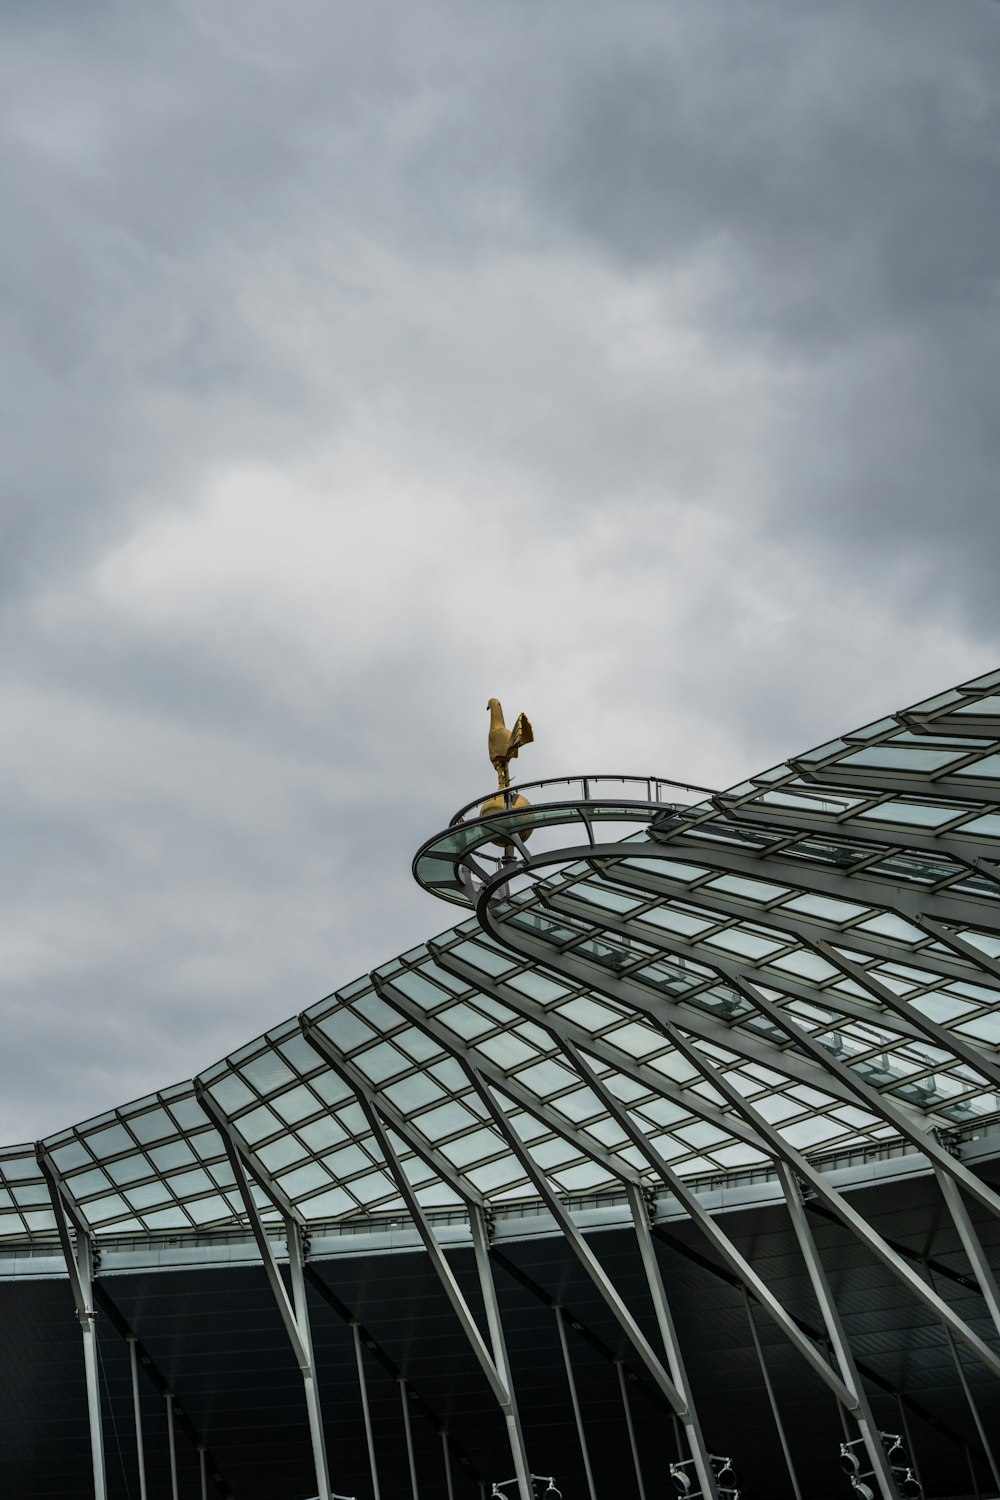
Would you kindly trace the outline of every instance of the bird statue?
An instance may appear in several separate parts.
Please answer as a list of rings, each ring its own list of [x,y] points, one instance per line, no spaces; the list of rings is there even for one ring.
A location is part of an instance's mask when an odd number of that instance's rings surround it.
[[[487,706],[490,713],[490,726],[488,740],[488,751],[491,762],[497,773],[500,790],[505,790],[510,786],[509,763],[511,759],[516,758],[520,747],[533,742],[533,731],[530,723],[523,713],[519,714],[512,729],[508,730],[505,723],[502,708],[498,699],[490,698]]]

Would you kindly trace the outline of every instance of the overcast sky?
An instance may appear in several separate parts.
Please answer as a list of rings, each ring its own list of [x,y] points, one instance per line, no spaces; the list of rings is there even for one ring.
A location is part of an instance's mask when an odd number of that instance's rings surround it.
[[[998,663],[1000,6],[989,0],[492,0],[280,0],[7,0],[0,10],[2,467],[0,471],[0,996],[0,1141],[30,1139],[182,1078],[451,921],[409,878],[414,848],[489,784],[486,698],[531,715],[537,740],[517,764],[522,778],[609,769],[722,785]]]

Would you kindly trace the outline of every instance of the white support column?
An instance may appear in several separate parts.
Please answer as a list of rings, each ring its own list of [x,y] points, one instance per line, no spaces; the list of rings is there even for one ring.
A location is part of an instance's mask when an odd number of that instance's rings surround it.
[[[951,1307],[906,1262],[873,1228],[844,1195],[832,1186],[827,1176],[799,1151],[788,1144],[779,1131],[739,1094],[723,1071],[712,1067],[679,1026],[669,1022],[661,1028],[680,1052],[742,1118],[752,1124],[760,1137],[759,1144],[775,1158],[779,1171],[800,1178],[861,1242],[926,1306],[931,1310],[994,1375],[1000,1376],[1000,1358]],[[934,1153],[941,1151],[948,1162],[947,1153],[934,1141]],[[742,985],[753,997],[757,994],[750,986]],[[951,1162],[956,1169],[962,1164]]]
[[[820,1313],[844,1381],[852,1395],[851,1412],[858,1426],[879,1492],[887,1500],[898,1500],[898,1493],[887,1457],[843,1325],[813,1238],[797,1181],[786,1163],[778,1162],[777,1170],[796,1235]]]
[[[353,1323],[352,1328],[362,1407],[374,1500],[380,1500],[380,1489],[369,1403],[365,1368],[359,1324]]]
[[[200,1486],[200,1500],[208,1500],[206,1456],[206,1451],[203,1444],[199,1444],[198,1447]]]
[[[658,1388],[678,1415],[685,1414],[685,1402],[609,1276],[581,1233],[570,1214],[497,1104],[489,1089],[468,1060],[460,1056],[459,1061],[498,1131],[516,1157],[605,1303]]]
[[[141,1411],[138,1377],[138,1365],[135,1336],[130,1334],[127,1341],[129,1349],[135,1432],[140,1500],[147,1500],[147,1491]]]
[[[896,1401],[902,1433],[908,1457],[915,1476],[923,1489],[923,1482],[920,1466],[913,1443],[912,1435],[905,1405],[901,1395],[897,1392]]]
[[[590,1500],[597,1500],[589,1452],[565,1330],[565,1323],[562,1306],[555,1304],[553,1310],[555,1315],[572,1407]]]
[[[262,1167],[253,1165],[243,1157],[247,1148],[239,1143],[213,1097],[204,1089],[197,1091],[202,1106],[219,1131],[274,1299],[302,1376],[312,1452],[319,1500],[332,1500],[321,1408],[318,1394],[303,1270],[303,1249],[300,1236],[300,1226],[289,1203],[279,1200]],[[247,1170],[253,1172],[262,1190],[270,1196],[282,1215],[287,1244],[292,1295],[290,1300],[271,1242],[254,1198]]]
[[[308,1361],[301,1369],[320,1500],[327,1500],[331,1493],[331,1488],[316,1375],[308,1302],[304,1276],[304,1251],[299,1223],[290,1217],[286,1217],[285,1224],[295,1319]]]
[[[763,1381],[791,1483],[795,1500],[803,1500],[790,1449],[771,1380],[753,1313],[753,1306],[745,1287],[742,1292],[753,1343]],[[838,1403],[839,1410],[844,1410]]]
[[[935,1176],[958,1233],[988,1309],[996,1332],[1000,1337],[1000,1297],[995,1276],[970,1217],[960,1190],[952,1176],[939,1167],[934,1167]]]
[[[983,1450],[991,1471],[999,1495],[1000,1493],[1000,1467],[994,1454],[980,1413],[963,1368],[959,1351],[949,1329],[945,1329],[946,1335],[958,1377],[971,1412]]]
[[[179,1500],[173,1406],[174,1398],[172,1393],[166,1392],[164,1397],[166,1406],[171,1494],[171,1500]]]
[[[624,1369],[621,1361],[615,1361],[630,1447],[635,1472],[638,1494],[638,1500],[646,1500],[646,1495],[628,1393]]]
[[[448,1435],[446,1431],[442,1431],[440,1435],[442,1442],[443,1458],[445,1474],[447,1500],[455,1500],[450,1457],[450,1448]]]
[[[409,1390],[408,1383],[405,1377],[401,1377],[398,1383],[400,1394],[406,1447],[412,1495],[412,1500],[419,1500],[418,1485],[409,1406]]]
[[[81,1326],[95,1500],[107,1500],[108,1493],[103,1438],[103,1424],[99,1389],[96,1320],[93,1292],[94,1265],[92,1248],[84,1224],[74,1215],[75,1240],[70,1234],[69,1211],[61,1189],[56,1169],[42,1149],[37,1147],[37,1158],[48,1187],[63,1256],[72,1289],[77,1317]]]
[[[401,1195],[445,1293],[503,1415],[510,1438],[520,1500],[534,1500],[510,1378],[486,1247],[485,1280],[481,1252],[477,1247],[477,1261],[492,1345],[488,1346],[435,1235],[430,1222],[392,1144],[376,1098],[321,1031],[300,1016],[303,1036],[354,1092],[381,1151],[386,1169]],[[445,1158],[440,1161],[430,1153],[432,1167],[462,1197],[469,1212],[474,1248],[477,1244],[476,1214],[481,1206]],[[395,1122],[393,1127],[405,1136],[405,1126]]]
[[[489,1237],[485,1216],[480,1205],[471,1203],[468,1208],[477,1272],[484,1304],[494,1361],[508,1394],[504,1414],[519,1491],[524,1500],[533,1500],[533,1489],[512,1376],[489,1254]]]
[[[564,1054],[625,1134],[711,1243],[727,1266],[753,1295],[790,1342],[840,1401],[850,1401],[850,1395],[840,1378],[800,1330],[788,1312],[717,1223],[682,1177],[674,1171],[643,1132],[639,1130],[623,1105],[606,1087],[579,1046],[565,1038],[562,1043]]]
[[[685,1411],[676,1414],[682,1424],[695,1468],[699,1487],[706,1500],[717,1500],[717,1485],[694,1402],[686,1367],[683,1360],[651,1235],[647,1205],[642,1192],[631,1183],[626,1190],[641,1258],[671,1376],[684,1401]]]

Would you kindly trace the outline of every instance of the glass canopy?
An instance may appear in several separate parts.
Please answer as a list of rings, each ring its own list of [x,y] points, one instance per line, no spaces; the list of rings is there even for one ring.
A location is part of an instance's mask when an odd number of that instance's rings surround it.
[[[558,823],[580,830],[561,862],[532,861],[523,843],[491,883],[456,877],[454,861],[480,846],[474,814],[449,834],[446,899],[478,904],[469,920],[333,994],[205,1071],[199,1077],[31,1144],[0,1150],[0,1238],[10,1244],[53,1237],[52,1181],[77,1226],[98,1237],[196,1233],[246,1223],[231,1156],[244,1162],[263,1218],[292,1217],[308,1224],[406,1214],[404,1186],[433,1214],[475,1203],[515,1206],[538,1198],[533,1171],[567,1201],[656,1180],[638,1134],[675,1175],[693,1182],[770,1169],[774,1136],[820,1164],[843,1152],[877,1153],[929,1130],[963,1131],[1000,1114],[1000,673],[994,673],[839,738],[720,794],[670,803],[659,782],[644,817],[628,802],[629,837],[597,844],[592,829],[624,803],[601,803],[601,778],[582,778],[573,816],[563,782]],[[434,840],[419,855],[433,885]],[[717,1084],[720,1074],[747,1108],[738,1110]]]

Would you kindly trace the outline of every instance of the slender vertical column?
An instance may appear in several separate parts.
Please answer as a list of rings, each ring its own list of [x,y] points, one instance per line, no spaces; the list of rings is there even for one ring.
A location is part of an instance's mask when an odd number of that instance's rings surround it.
[[[945,1333],[958,1378],[974,1421],[981,1444],[999,1494],[1000,1494],[1000,1470],[963,1367],[959,1350],[955,1340],[949,1328],[945,1327]],[[923,1268],[932,1287],[934,1283],[934,1273],[926,1259]]]
[[[401,1400],[405,1439],[411,1484],[412,1500],[419,1500],[417,1476],[412,1436],[409,1406],[409,1395],[408,1384],[404,1376],[399,1382],[399,1388]]]
[[[177,1469],[173,1406],[174,1398],[172,1393],[166,1392],[165,1396],[167,1423],[170,1476],[171,1482],[171,1494],[172,1500],[179,1500],[178,1491],[178,1478]]]
[[[684,1410],[675,1414],[683,1426],[702,1495],[708,1500],[717,1500],[717,1486],[694,1401],[686,1367],[683,1360],[651,1235],[647,1205],[641,1190],[630,1182],[627,1186],[628,1199],[641,1258],[670,1372],[671,1377],[684,1402]]]
[[[803,1500],[786,1435],[767,1366],[753,1313],[753,1307],[745,1288],[742,1292],[751,1334],[763,1381],[788,1472],[795,1500]],[[838,1401],[838,1408],[842,1410]]]
[[[646,1500],[646,1495],[637,1445],[626,1381],[623,1365],[620,1361],[615,1361],[616,1365],[627,1430],[636,1478],[639,1500]]]
[[[104,1453],[102,1417],[98,1376],[96,1317],[94,1302],[92,1249],[83,1223],[74,1215],[75,1244],[71,1237],[67,1208],[55,1168],[42,1148],[37,1147],[37,1159],[47,1184],[63,1256],[72,1290],[76,1312],[82,1332],[85,1375],[95,1500],[107,1500],[107,1482]]]
[[[147,1493],[142,1425],[138,1378],[138,1365],[135,1335],[130,1335],[127,1340],[129,1349],[137,1457],[137,1461],[140,1495],[140,1500],[147,1500]]]
[[[519,1500],[533,1500],[530,1477],[510,1377],[488,1257],[488,1247],[484,1229],[477,1240],[477,1202],[446,1160],[432,1162],[441,1177],[460,1194],[469,1211],[480,1281],[494,1349],[489,1349],[434,1233],[433,1228],[398,1157],[371,1091],[362,1084],[322,1033],[300,1018],[303,1036],[352,1089],[381,1150],[386,1168],[396,1185],[431,1260],[439,1280],[502,1413],[508,1430],[519,1490]],[[395,1126],[406,1136],[405,1126]]]
[[[200,1490],[201,1500],[208,1500],[207,1481],[206,1451],[203,1444],[199,1444],[198,1448],[200,1483]]]
[[[96,1356],[96,1331],[92,1325],[83,1329],[85,1376],[88,1404],[88,1415],[90,1430],[95,1497],[99,1500],[106,1500],[107,1493],[104,1460],[102,1423]]]
[[[494,1362],[507,1392],[507,1402],[502,1404],[521,1500],[533,1500],[533,1489],[520,1419],[489,1255],[489,1238],[485,1216],[480,1205],[471,1203],[468,1208],[470,1226],[480,1287],[483,1299]]]
[[[996,1332],[1000,1337],[1000,1293],[991,1265],[987,1259],[978,1235],[972,1222],[959,1188],[952,1177],[939,1167],[935,1166],[934,1171],[939,1186],[962,1242],[981,1293],[987,1305]]]
[[[93,1254],[89,1239],[77,1229],[76,1258],[83,1302],[78,1304],[78,1314],[83,1335],[84,1358],[95,1494],[96,1500],[107,1500],[107,1487],[103,1435],[103,1423],[99,1391],[96,1314],[93,1303]]]
[[[859,1429],[878,1489],[884,1500],[898,1500],[898,1494],[884,1447],[856,1366],[843,1325],[813,1238],[795,1176],[784,1162],[778,1161],[777,1171],[816,1300],[844,1382],[852,1396],[851,1410]]]
[[[684,1401],[614,1283],[576,1225],[570,1213],[498,1105],[490,1089],[466,1058],[458,1057],[459,1061],[494,1125],[517,1159],[571,1248],[657,1386],[675,1412],[683,1414]],[[531,1500],[530,1489],[524,1499]]]
[[[592,1470],[575,1380],[569,1353],[562,1308],[558,1303],[553,1306],[557,1326],[580,1448],[590,1500],[597,1500]]]
[[[374,1500],[380,1500],[380,1490],[368,1396],[367,1384],[359,1325],[355,1322],[352,1326],[366,1439],[372,1482]]]
[[[923,1486],[923,1482],[913,1443],[910,1427],[906,1412],[905,1405],[900,1394],[896,1394],[896,1402],[903,1436],[910,1464],[919,1483]]]
[[[643,1131],[638,1129],[628,1112],[597,1075],[589,1059],[574,1042],[563,1041],[563,1052],[633,1145],[642,1155],[717,1251],[729,1269],[754,1296],[796,1349],[840,1400],[850,1399],[849,1392],[828,1362],[822,1359],[810,1339],[806,1338],[789,1314],[699,1201],[698,1197],[658,1152]]]
[[[848,1421],[847,1410],[843,1401],[837,1398],[836,1407],[844,1441],[850,1443],[853,1435]],[[828,1338],[824,1338],[823,1343],[828,1359],[832,1365],[834,1361],[833,1346]]]
[[[959,1351],[949,1329],[945,1329],[946,1335],[959,1380],[975,1423],[978,1435],[999,1495],[1000,1493],[1000,1469],[993,1451],[977,1405],[968,1382],[961,1360]]]
[[[981,1500],[981,1496],[975,1464],[969,1446],[966,1444],[964,1448],[971,1479],[975,1500]]]
[[[301,1368],[320,1500],[328,1500],[331,1490],[318,1390],[307,1295],[304,1277],[304,1253],[299,1224],[290,1217],[286,1217],[285,1224],[294,1312],[307,1360]]]
[[[454,1492],[451,1465],[448,1433],[442,1430],[441,1434],[445,1475],[447,1500],[454,1500]]]
[[[303,1271],[303,1255],[299,1225],[292,1207],[276,1188],[260,1163],[250,1167],[244,1157],[245,1145],[241,1147],[227,1119],[208,1090],[198,1089],[199,1102],[218,1129],[244,1210],[260,1254],[261,1261],[302,1377],[319,1500],[331,1500],[329,1472],[315,1372]],[[285,1228],[293,1295],[290,1299],[248,1177],[248,1168],[281,1213]]]

